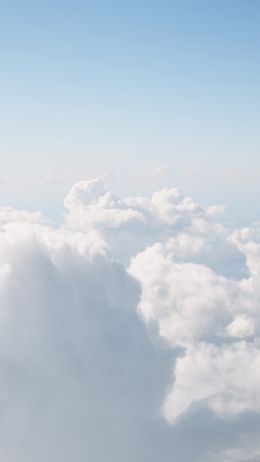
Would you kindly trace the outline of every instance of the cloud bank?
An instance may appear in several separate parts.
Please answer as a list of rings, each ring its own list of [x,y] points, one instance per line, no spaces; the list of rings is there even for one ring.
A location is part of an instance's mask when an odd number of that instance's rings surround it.
[[[192,457],[196,461],[245,461],[245,446],[249,454],[260,454],[257,440],[260,424],[260,309],[260,224],[241,229],[230,229],[221,218],[223,206],[202,207],[174,188],[157,191],[150,197],[118,197],[106,190],[101,179],[77,182],[66,197],[64,203],[67,210],[60,228],[54,228],[38,214],[0,207],[0,292],[1,296],[0,333],[0,388],[1,392],[0,455],[5,462],[18,461],[95,461],[170,460],[178,458],[186,462]]]

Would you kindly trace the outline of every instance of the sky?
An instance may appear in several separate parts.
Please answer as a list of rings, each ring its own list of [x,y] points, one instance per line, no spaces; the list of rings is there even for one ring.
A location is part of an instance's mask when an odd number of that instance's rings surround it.
[[[255,210],[250,206],[259,192],[259,144],[258,131],[259,109],[259,2],[235,0],[213,2],[203,1],[106,1],[90,2],[76,2],[3,2],[1,6],[0,33],[1,73],[0,81],[1,101],[1,194],[5,203],[36,209],[40,205],[54,219],[56,208],[74,181],[106,173],[116,193],[147,193],[163,184],[178,187],[202,202],[228,203],[236,220],[251,222],[256,219],[259,208],[254,204]],[[148,180],[150,171],[154,181]]]
[[[0,460],[7,462],[134,462],[191,462],[260,462],[260,205],[259,140],[259,28],[260,4],[257,0],[109,1],[58,1],[46,2],[16,1],[2,2],[0,16],[0,341]]]

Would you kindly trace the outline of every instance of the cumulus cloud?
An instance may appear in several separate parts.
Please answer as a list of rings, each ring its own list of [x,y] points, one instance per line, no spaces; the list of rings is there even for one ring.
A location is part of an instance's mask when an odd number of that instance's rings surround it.
[[[146,321],[155,321],[158,325],[160,333],[172,346],[182,345],[187,346],[192,342],[206,338],[218,338],[224,335],[223,326],[232,319],[233,312],[236,307],[235,303],[236,297],[236,281],[229,281],[224,277],[215,273],[206,266],[192,263],[176,263],[171,260],[161,244],[155,244],[136,257],[132,263],[129,271],[142,282],[142,299],[140,305],[140,311]]]
[[[179,359],[175,371],[173,386],[164,408],[166,417],[173,421],[195,402],[202,401],[218,414],[217,406],[212,404],[211,398],[205,399],[203,389],[185,386],[188,394],[184,396],[185,406],[178,402],[180,394],[176,384],[186,382],[185,369],[179,365],[189,363],[188,369],[194,368],[194,376],[202,374],[198,366],[201,361],[193,361],[191,354],[192,349],[199,354],[202,345],[208,346],[209,350],[204,350],[199,357],[207,370],[207,374],[211,376],[210,363],[221,364],[224,353],[229,352],[233,360],[239,360],[241,340],[250,342],[258,340],[259,324],[258,306],[259,302],[259,244],[251,239],[257,235],[257,229],[245,229],[233,231],[222,224],[218,217],[224,208],[214,206],[206,208],[200,206],[191,199],[185,197],[176,189],[164,189],[155,193],[149,198],[118,198],[105,191],[103,185],[97,180],[76,184],[68,196],[65,203],[69,210],[66,220],[66,225],[75,229],[98,229],[117,259],[123,256],[116,249],[124,247],[124,255],[122,261],[131,261],[129,271],[141,284],[142,290],[139,312],[145,322],[158,326],[159,335],[173,348],[180,347],[184,349],[186,357]],[[248,399],[243,399],[250,391],[250,382],[247,389],[244,383],[239,390],[240,404],[232,408],[233,414],[253,408],[254,397],[250,406]],[[212,392],[217,394],[221,403],[221,390],[227,387],[225,373],[227,376],[232,363],[228,363],[219,376],[220,386],[215,385]],[[228,414],[229,407],[223,405],[223,414]],[[116,243],[112,240],[116,233]],[[212,377],[212,383],[216,380]]]
[[[171,422],[173,422],[193,405],[199,404],[207,406],[219,416],[224,418],[235,415],[245,410],[260,411],[260,398],[259,394],[260,380],[260,358],[259,343],[254,344],[243,342],[237,343],[220,347],[213,345],[202,343],[188,349],[184,357],[178,359],[175,370],[175,378],[173,386],[165,402],[164,408],[167,419]]]
[[[139,308],[141,315],[146,322],[157,324],[160,335],[173,347],[182,347],[186,354],[178,360],[174,375],[174,382],[164,408],[166,417],[173,422],[195,403],[201,402],[202,406],[206,405],[218,415],[223,416],[249,410],[258,410],[259,366],[260,354],[258,342],[259,328],[259,275],[255,258],[256,249],[254,244],[254,260],[246,255],[250,277],[239,280],[220,275],[203,264],[179,263],[169,250],[167,245],[155,244],[137,255],[131,264],[130,271],[142,284],[142,296]],[[231,387],[233,379],[235,387]],[[233,364],[237,367],[235,371]]]
[[[0,455],[5,462],[24,461],[90,460],[99,462],[108,459],[130,461],[163,459],[170,462],[174,456],[181,460],[207,462],[219,456],[219,460],[233,460],[234,438],[243,439],[250,415],[260,416],[260,318],[259,313],[260,291],[260,224],[236,230],[228,228],[221,220],[222,206],[204,207],[187,198],[177,188],[165,188],[147,197],[119,197],[106,190],[102,179],[77,182],[65,198],[66,213],[61,228],[55,229],[38,214],[6,208],[0,208],[0,287],[1,301],[0,324],[0,407]],[[188,440],[194,444],[191,451],[179,442]],[[226,435],[227,427],[233,438],[231,443]],[[196,433],[198,418],[200,422],[201,434]]]
[[[75,184],[65,199],[64,203],[69,212],[65,216],[65,227],[73,231],[84,231],[93,229],[101,234],[108,244],[112,256],[126,264],[139,252],[156,243],[163,243],[169,240],[169,245],[183,260],[192,258],[192,261],[202,261],[222,272],[233,273],[239,278],[244,269],[244,255],[227,239],[231,232],[220,222],[215,220],[223,210],[222,206],[203,207],[197,204],[190,198],[185,197],[177,188],[165,188],[152,194],[150,198],[141,196],[131,197],[119,197],[106,191],[102,179],[97,178],[89,181],[82,181]],[[217,245],[219,252],[214,252]]]
[[[0,234],[0,291],[1,295],[0,334],[0,404],[1,408],[0,427],[0,458],[6,461],[65,461],[90,459],[95,461],[106,460],[108,452],[114,460],[122,460],[126,446],[130,452],[125,459],[130,461],[135,454],[131,446],[138,448],[138,441],[156,420],[169,365],[168,357],[154,346],[138,317],[136,311],[140,288],[137,282],[129,276],[123,266],[109,259],[103,242],[92,235],[53,229],[44,225],[23,223],[18,214],[12,217],[13,221],[5,224]],[[137,456],[148,457],[148,447]]]

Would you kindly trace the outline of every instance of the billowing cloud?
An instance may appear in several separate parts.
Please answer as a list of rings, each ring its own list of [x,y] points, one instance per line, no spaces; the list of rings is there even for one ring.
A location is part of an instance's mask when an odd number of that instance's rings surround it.
[[[0,458],[6,461],[68,461],[89,458],[94,461],[105,460],[109,452],[114,460],[122,460],[125,448],[138,447],[138,438],[143,438],[153,422],[155,426],[169,368],[169,359],[153,344],[137,315],[136,310],[140,289],[139,284],[128,274],[121,264],[111,261],[107,256],[104,243],[93,234],[72,233],[64,230],[55,230],[43,225],[25,223],[16,213],[15,220],[4,225],[0,234],[0,291],[1,295],[0,332],[0,408]],[[147,457],[148,447],[140,450],[140,457]],[[125,459],[131,461],[136,452],[132,450]]]
[[[258,391],[260,383],[259,363],[260,359],[259,340],[259,282],[258,243],[241,243],[237,241],[238,248],[245,253],[249,277],[240,279],[231,278],[218,274],[203,264],[179,262],[176,256],[169,249],[169,245],[155,244],[137,255],[131,264],[130,271],[142,284],[142,296],[139,308],[141,315],[146,322],[157,324],[160,335],[174,348],[181,347],[184,351],[184,356],[179,357],[174,373],[174,381],[164,407],[166,418],[173,422],[194,404],[207,406],[220,416],[226,416],[250,410],[259,411]],[[230,239],[237,240],[237,233]],[[191,249],[191,260],[193,253]]]
[[[142,293],[139,309],[140,316],[149,326],[157,326],[159,334],[174,350],[181,348],[182,353],[174,367],[173,382],[164,401],[163,411],[167,420],[172,423],[195,406],[209,409],[221,418],[246,412],[260,410],[258,389],[260,384],[259,367],[260,356],[258,344],[259,322],[259,295],[260,255],[258,226],[235,231],[222,224],[218,217],[224,208],[215,206],[205,208],[184,197],[177,189],[163,190],[155,193],[149,198],[118,198],[106,193],[99,180],[76,184],[64,203],[70,210],[65,222],[69,228],[98,230],[115,257],[126,263],[130,261],[129,273],[141,283]]]
[[[259,394],[260,380],[260,360],[259,343],[254,344],[245,342],[237,342],[233,344],[217,347],[214,345],[200,343],[196,346],[187,350],[184,356],[178,359],[175,370],[175,378],[173,386],[165,402],[164,409],[167,419],[171,422],[173,422],[193,405],[204,405],[209,407],[216,415],[224,418],[235,415],[244,411],[260,411],[260,398]]]
[[[231,229],[221,221],[222,206],[202,207],[175,189],[163,189],[149,197],[119,197],[107,191],[101,179],[77,182],[64,200],[67,212],[59,230],[49,225],[39,213],[26,213],[7,208],[0,209],[0,288],[1,300],[0,323],[0,457],[7,462],[91,460],[97,462],[109,459],[116,461],[172,461],[174,457],[184,462],[235,461],[245,460],[245,447],[250,455],[258,453],[258,446],[249,442],[257,440],[257,430],[260,425],[260,318],[259,313],[260,291],[260,228],[258,224],[238,230]]]
[[[165,188],[152,194],[149,198],[140,196],[132,197],[119,197],[105,190],[102,179],[97,178],[89,181],[82,181],[75,184],[67,196],[64,202],[68,212],[65,216],[65,227],[73,231],[81,231],[85,232],[93,229],[101,235],[108,244],[112,256],[126,264],[139,252],[156,243],[163,243],[168,241],[168,246],[180,259],[197,262],[204,262],[219,271],[240,277],[244,270],[244,255],[227,239],[231,231],[215,219],[223,212],[223,206],[217,206],[203,207],[195,203],[191,198],[187,198],[176,188],[169,189]],[[218,252],[214,251],[218,246]]]

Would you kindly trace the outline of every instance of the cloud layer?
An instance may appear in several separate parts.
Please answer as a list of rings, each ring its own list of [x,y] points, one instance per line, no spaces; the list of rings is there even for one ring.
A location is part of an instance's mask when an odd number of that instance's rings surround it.
[[[101,179],[76,183],[65,199],[66,212],[62,226],[56,230],[38,214],[0,208],[0,291],[1,295],[0,352],[1,389],[0,455],[4,461],[80,461],[90,457],[92,461],[118,460],[133,461],[180,458],[185,462],[193,456],[194,460],[244,460],[244,448],[250,445],[246,428],[251,428],[248,419],[255,419],[253,428],[258,429],[260,409],[260,374],[259,313],[260,291],[260,228],[258,224],[239,230],[231,229],[221,221],[222,206],[203,207],[182,195],[176,188],[157,191],[150,197],[118,197],[106,191]],[[181,442],[186,439],[194,445],[191,453]],[[211,426],[215,427],[205,443],[203,434]],[[198,436],[195,424],[200,421],[202,433]],[[252,455],[259,450],[257,443],[251,450]],[[239,447],[234,454],[234,440]]]

